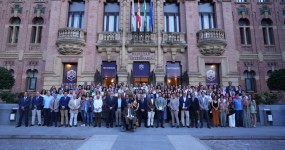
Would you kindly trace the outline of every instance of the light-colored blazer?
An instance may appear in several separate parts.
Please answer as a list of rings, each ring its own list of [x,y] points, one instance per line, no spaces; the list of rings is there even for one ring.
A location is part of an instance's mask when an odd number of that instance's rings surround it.
[[[56,97],[56,99],[52,100],[50,104],[51,112],[59,112],[59,101]],[[54,105],[54,106],[53,107],[53,105]],[[53,111],[53,109],[54,109],[54,110]]]
[[[102,108],[103,102],[101,98],[100,97],[98,101],[98,99],[94,99],[93,105],[94,107],[94,112],[98,113],[101,112],[102,112]]]
[[[80,108],[80,99],[72,99],[70,100],[68,105],[70,109],[70,113],[78,113],[78,109]],[[76,104],[75,106],[75,102],[76,100]]]
[[[199,103],[201,110],[209,110],[208,106],[209,104],[209,98],[206,96],[204,96],[204,103],[201,95],[198,99],[199,101]]]

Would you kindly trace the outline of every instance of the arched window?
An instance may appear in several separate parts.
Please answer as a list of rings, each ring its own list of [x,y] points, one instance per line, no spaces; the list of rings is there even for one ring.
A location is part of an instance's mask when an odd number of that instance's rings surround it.
[[[245,86],[247,92],[250,91],[255,91],[255,86],[256,88],[255,81],[255,72],[253,71],[244,71]]]
[[[19,29],[21,21],[22,20],[18,17],[12,17],[9,22],[10,22],[8,34],[8,43],[12,43],[11,44],[19,42],[18,41]]]
[[[37,17],[33,19],[32,24],[33,22],[31,37],[31,43],[41,43],[42,30],[44,22],[44,19],[40,17]]]
[[[27,81],[26,79],[27,85],[26,83],[27,87],[27,90],[30,91],[35,91],[36,89],[37,81],[37,77],[38,71],[36,70],[29,70],[31,69],[27,70]]]
[[[250,21],[249,23],[248,19],[240,19],[239,22],[240,36],[241,40],[241,44],[245,45],[249,45],[251,44],[251,40],[250,25]]]
[[[199,3],[199,24],[200,30],[204,29],[215,28],[215,19],[214,4],[207,2],[201,1],[201,3]]]
[[[84,27],[84,18],[85,4],[83,0],[72,0],[70,3],[69,7],[68,22],[68,27],[79,28],[83,29]]]
[[[272,21],[269,19],[263,19],[261,22],[263,34],[264,42],[265,45],[273,45],[275,44],[274,40],[273,25]]]

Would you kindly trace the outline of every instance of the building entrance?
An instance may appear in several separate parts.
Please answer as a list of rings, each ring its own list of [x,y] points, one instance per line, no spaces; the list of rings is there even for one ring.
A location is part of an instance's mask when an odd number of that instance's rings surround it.
[[[150,66],[149,62],[134,62],[133,67],[133,79],[134,83],[149,83],[150,79],[149,76],[150,78]]]

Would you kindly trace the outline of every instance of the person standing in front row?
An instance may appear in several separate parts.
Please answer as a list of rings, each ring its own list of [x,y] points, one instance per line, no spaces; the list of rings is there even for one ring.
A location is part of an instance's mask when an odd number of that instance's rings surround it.
[[[175,120],[176,122],[176,127],[179,128],[179,120],[178,116],[179,110],[179,99],[177,98],[178,94],[177,93],[177,97],[175,93],[174,92],[171,96],[171,99],[169,105],[171,113],[172,123],[171,127],[175,127]]]
[[[51,95],[50,91],[47,91],[47,94],[44,98],[44,124],[42,125],[50,126],[50,120],[51,118],[50,113],[51,115],[50,104],[52,100],[53,102],[54,97],[52,96]]]
[[[198,127],[198,114],[200,109],[199,102],[198,98],[196,96],[195,98],[195,93],[193,92],[191,93],[190,106],[190,112],[191,124],[191,128],[194,128],[194,125],[197,129]]]
[[[190,103],[189,98],[186,97],[186,93],[184,92],[182,97],[180,97],[179,102],[180,102],[181,114],[181,119],[182,127],[185,127],[185,119],[184,114],[186,117],[186,125],[189,129],[190,125],[189,127],[190,124],[189,119],[189,111]]]
[[[102,99],[99,94],[97,94],[94,99],[94,104],[93,102],[94,110],[95,118],[94,127],[97,127],[97,124],[100,128],[101,127],[101,123],[102,111],[103,102]]]
[[[202,90],[201,96],[199,97],[200,113],[200,128],[203,128],[203,124],[204,118],[203,120],[204,116],[205,116],[207,124],[207,127],[210,128],[211,128],[210,125],[208,112],[209,108],[208,106],[209,104],[209,98],[205,96],[205,94]]]
[[[54,122],[56,128],[57,126],[58,117],[59,107],[59,101],[57,97],[58,97],[58,95],[56,92],[54,95],[54,99],[52,100],[50,105],[51,111],[51,121],[50,125],[52,126]]]
[[[107,118],[106,127],[109,128],[109,127],[113,128],[113,120],[115,112],[115,108],[116,104],[117,100],[116,102],[117,98],[114,96],[110,97],[108,93],[108,96],[106,96],[106,100],[107,114]]]
[[[19,103],[19,109],[20,117],[18,123],[19,124],[15,127],[19,127],[21,126],[23,117],[25,117],[25,126],[28,127],[28,117],[30,106],[31,100],[29,96],[28,98],[28,93],[26,92],[24,92],[24,97],[20,98]]]
[[[36,92],[36,96],[33,97],[32,102],[32,121],[31,126],[34,126],[35,124],[35,119],[37,115],[38,125],[39,126],[41,126],[41,114],[43,102],[43,97],[39,95],[41,94],[38,92]]]
[[[87,116],[87,117],[86,123],[88,124],[85,124],[91,126],[93,123],[93,113],[94,109],[93,102],[93,96],[91,95],[89,95],[89,99],[87,100],[86,101],[86,111],[85,109]]]
[[[235,108],[235,113],[236,113],[235,117],[236,123],[236,127],[242,127],[243,125],[243,110],[242,99],[238,97],[240,96],[236,96],[235,92],[232,92],[232,95]]]
[[[69,100],[68,106],[70,109],[70,116],[69,127],[73,127],[72,126],[74,122],[74,126],[77,127],[77,119],[78,111],[80,107],[80,100],[78,99],[76,99],[76,95],[73,95],[73,96],[70,101]]]
[[[167,102],[164,97],[163,98],[161,93],[158,94],[160,95],[156,98],[155,103],[156,108],[157,112],[156,110],[157,120],[157,124],[156,128],[160,127],[159,126],[160,123],[161,125],[161,127],[164,128],[163,113],[165,106],[166,108]]]
[[[153,95],[152,95],[150,100],[147,101],[147,105],[148,117],[148,123],[146,124],[148,124],[147,128],[152,127],[152,128],[155,126],[153,126],[155,111],[155,103],[153,97]]]
[[[68,127],[69,122],[68,115],[68,108],[69,110],[68,106],[70,99],[69,95],[68,97],[68,93],[66,90],[64,93],[64,96],[61,97],[59,103],[60,109],[61,119],[61,123],[60,127],[63,126],[64,122],[64,118],[65,120],[65,127]]]

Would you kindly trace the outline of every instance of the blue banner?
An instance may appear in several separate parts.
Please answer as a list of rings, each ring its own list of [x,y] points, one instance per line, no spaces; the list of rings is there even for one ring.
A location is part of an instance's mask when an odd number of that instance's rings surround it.
[[[176,63],[172,63],[168,62],[166,66],[167,77],[170,78],[179,78],[181,75],[181,68],[179,63],[178,62]]]
[[[145,77],[149,78],[150,74],[150,64],[147,62],[135,62],[133,65],[133,77]]]
[[[64,64],[63,79],[63,83],[77,83],[77,64]]]
[[[101,73],[102,71],[102,77],[105,78],[115,78],[116,76],[116,62],[103,62],[102,64],[102,68]]]

